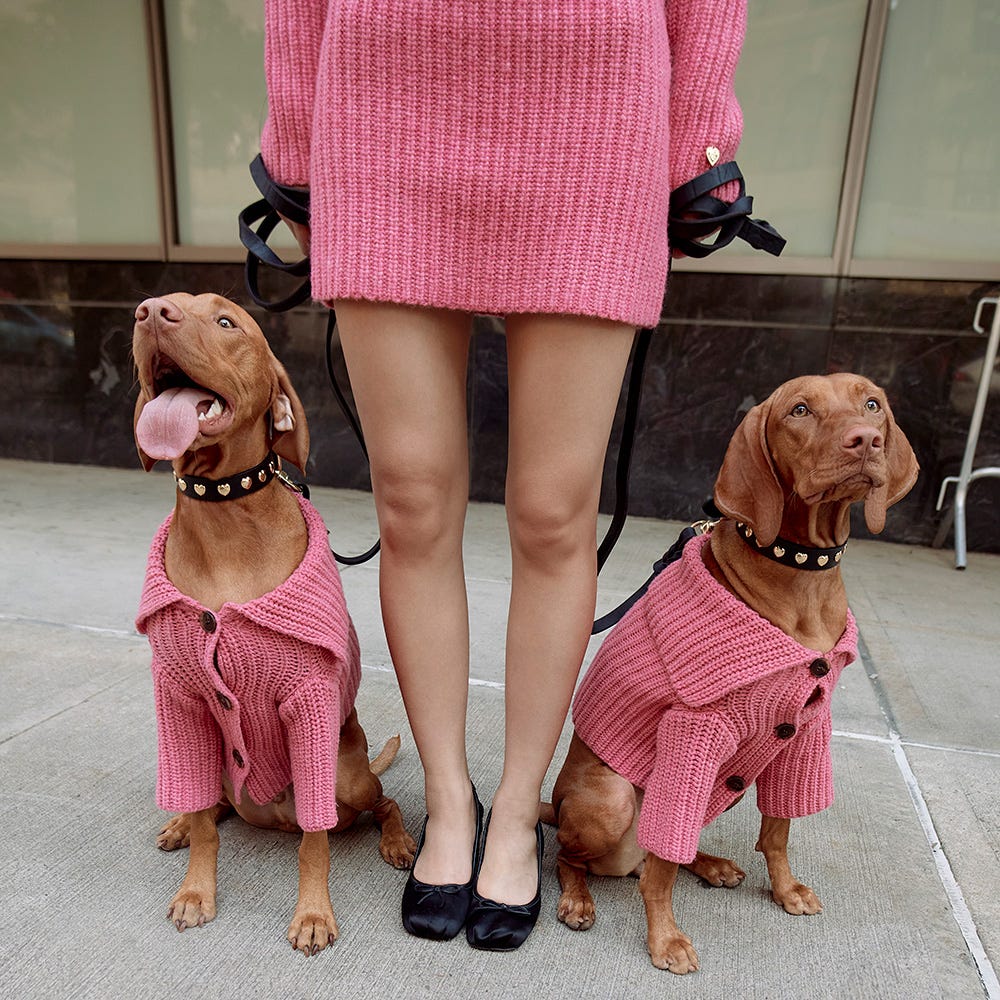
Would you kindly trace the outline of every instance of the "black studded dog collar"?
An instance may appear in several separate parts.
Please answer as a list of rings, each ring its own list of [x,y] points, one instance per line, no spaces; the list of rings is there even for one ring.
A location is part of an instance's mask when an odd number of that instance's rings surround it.
[[[769,546],[762,545],[750,526],[738,521],[736,525],[739,535],[758,553],[781,564],[794,568],[808,570],[821,570],[834,568],[840,563],[847,544],[828,548],[815,548],[802,546],[777,536]]]
[[[174,472],[174,478],[179,492],[194,499],[215,502],[242,498],[256,492],[269,484],[280,472],[280,461],[273,451],[269,451],[263,461],[255,467],[222,479],[212,479],[188,475],[179,476]]]

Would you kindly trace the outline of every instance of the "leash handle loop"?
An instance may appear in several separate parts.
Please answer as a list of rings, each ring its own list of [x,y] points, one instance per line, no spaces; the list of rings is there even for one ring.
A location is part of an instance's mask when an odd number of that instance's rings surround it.
[[[290,310],[311,298],[310,259],[307,255],[295,263],[285,262],[267,243],[267,239],[285,216],[292,221],[306,225],[309,221],[309,193],[278,184],[271,179],[259,153],[250,166],[250,174],[263,197],[249,205],[238,214],[240,241],[246,249],[245,280],[248,293],[256,304],[269,311],[276,312]],[[290,276],[304,279],[290,294],[278,299],[266,299],[260,291],[260,268],[261,264],[270,269]]]
[[[785,239],[765,220],[752,219],[753,198],[746,194],[744,178],[736,162],[730,161],[715,166],[675,189],[671,194],[668,223],[670,245],[693,258],[703,258],[728,245],[738,238],[745,240],[750,246],[776,256],[780,255],[786,244]],[[730,181],[738,181],[739,192],[737,197],[730,205],[709,193]],[[717,232],[715,240],[709,244],[699,240]]]

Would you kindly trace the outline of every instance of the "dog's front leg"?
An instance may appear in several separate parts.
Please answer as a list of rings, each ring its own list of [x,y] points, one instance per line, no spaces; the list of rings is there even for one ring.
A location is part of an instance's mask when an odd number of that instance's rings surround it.
[[[772,899],[787,912],[794,915],[816,914],[822,911],[821,902],[812,889],[797,881],[790,868],[787,853],[787,846],[791,820],[766,816],[762,816],[759,838],[755,849],[764,854],[772,887]]]
[[[216,886],[219,839],[215,820],[217,807],[213,807],[186,815],[189,821],[190,852],[187,872],[180,888],[172,900],[167,914],[180,932],[189,927],[202,926],[216,916]]]
[[[681,932],[675,920],[672,907],[672,893],[679,867],[677,863],[664,860],[648,852],[640,880],[640,891],[643,897],[647,918],[647,946],[653,966],[681,975],[698,969],[698,957],[690,938]]]
[[[309,956],[317,954],[338,938],[339,932],[332,908],[329,891],[330,856],[328,834],[325,830],[303,833],[299,854],[299,889],[297,906],[287,934],[288,939],[294,948]]]

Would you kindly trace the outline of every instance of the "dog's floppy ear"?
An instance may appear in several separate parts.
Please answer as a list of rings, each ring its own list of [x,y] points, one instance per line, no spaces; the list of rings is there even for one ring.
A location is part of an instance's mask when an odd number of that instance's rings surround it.
[[[761,545],[770,545],[778,535],[784,510],[784,494],[769,452],[766,429],[770,408],[770,399],[751,408],[737,428],[729,444],[715,485],[714,498],[718,509],[729,518],[751,525]]]
[[[150,471],[155,464],[156,460],[147,455],[139,445],[138,441],[135,437],[135,428],[139,420],[140,415],[143,408],[150,398],[141,388],[135,405],[133,419],[133,433],[137,451],[140,460],[145,472]]]
[[[276,382],[270,409],[273,431],[272,449],[282,458],[291,462],[305,474],[309,450],[309,432],[304,410],[297,394],[284,368],[277,360],[273,359]]]
[[[884,410],[887,419],[884,437],[884,444],[887,466],[887,478],[883,485],[870,491],[864,502],[864,515],[867,529],[874,534],[880,533],[884,528],[887,509],[905,496],[913,486],[919,473],[919,464],[906,436],[896,423],[890,408],[886,403]]]

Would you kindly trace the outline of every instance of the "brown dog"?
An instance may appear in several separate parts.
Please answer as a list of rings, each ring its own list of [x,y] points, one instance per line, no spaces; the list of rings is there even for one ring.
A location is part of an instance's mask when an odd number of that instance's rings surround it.
[[[219,296],[177,293],[144,301],[136,310],[133,347],[140,391],[135,410],[136,445],[147,472],[157,459],[171,459],[177,484],[176,508],[154,541],[138,622],[152,644],[160,749],[158,800],[163,808],[183,810],[166,825],[156,843],[165,851],[190,844],[188,872],[167,913],[179,930],[202,925],[216,914],[217,822],[233,809],[252,825],[303,832],[299,856],[299,896],[287,936],[295,949],[314,955],[339,935],[327,887],[330,864],[327,828],[342,830],[369,809],[381,827],[380,851],[388,864],[408,868],[415,848],[395,802],[384,795],[378,776],[396,755],[398,736],[369,764],[367,743],[353,704],[361,669],[357,643],[319,514],[276,474],[280,456],[303,468],[308,454],[308,427],[298,397],[256,323],[242,308]]]
[[[678,866],[685,866],[712,885],[738,886],[745,874],[730,861],[696,852],[700,828],[742,797],[744,788],[755,782],[762,819],[756,849],[765,855],[775,902],[794,915],[820,912],[820,899],[792,874],[786,853],[790,819],[824,809],[832,798],[829,698],[841,668],[854,657],[856,634],[839,568],[853,502],[863,502],[868,529],[881,532],[887,508],[907,494],[919,473],[915,455],[893,418],[882,390],[860,375],[803,376],[786,383],[747,414],[730,443],[715,486],[715,503],[724,516],[707,535],[687,543],[682,558],[666,568],[603,643],[574,700],[574,737],[554,788],[551,820],[558,822],[559,919],[574,929],[589,929],[596,914],[585,876],[641,874],[640,889],[647,913],[648,949],[654,966],[680,974],[698,969],[697,953],[675,922],[671,899]]]

